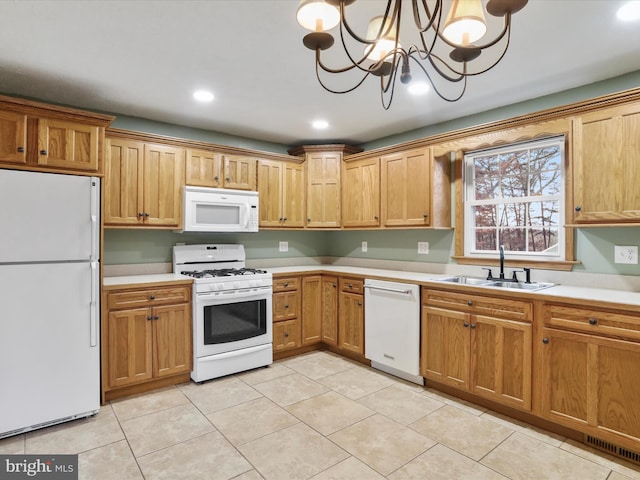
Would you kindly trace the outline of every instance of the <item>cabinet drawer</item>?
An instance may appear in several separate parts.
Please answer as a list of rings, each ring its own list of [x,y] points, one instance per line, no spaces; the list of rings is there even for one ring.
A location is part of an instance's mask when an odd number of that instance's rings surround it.
[[[273,326],[273,348],[275,352],[298,347],[301,345],[301,325],[299,319],[277,322]]]
[[[296,290],[300,288],[300,277],[284,277],[282,278],[273,278],[273,292],[280,292]]]
[[[500,317],[506,317],[509,319],[531,322],[533,314],[533,306],[531,302],[491,297],[423,288],[422,295],[422,303],[426,305],[450,309],[477,314]]]
[[[178,287],[142,289],[112,292],[107,294],[107,308],[110,310],[135,308],[142,307],[189,302],[191,299],[191,288],[187,285]]]
[[[300,295],[298,291],[291,292],[284,292],[273,294],[273,321],[275,322],[297,318],[299,315]]]
[[[597,309],[581,308],[566,305],[554,304],[545,304],[543,308],[543,317],[545,325],[610,336],[630,338],[636,340],[640,340],[640,315],[636,315],[606,311]]]
[[[340,290],[344,292],[363,294],[364,290],[364,285],[363,281],[359,279],[347,278],[340,278]]]

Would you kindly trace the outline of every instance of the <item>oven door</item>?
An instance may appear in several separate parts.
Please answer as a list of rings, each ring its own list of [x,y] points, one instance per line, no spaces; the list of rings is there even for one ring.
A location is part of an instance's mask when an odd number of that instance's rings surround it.
[[[227,292],[214,292],[196,295],[194,318],[195,322],[194,327],[195,337],[194,345],[196,357],[202,357],[260,345],[272,343],[272,287],[267,287]]]

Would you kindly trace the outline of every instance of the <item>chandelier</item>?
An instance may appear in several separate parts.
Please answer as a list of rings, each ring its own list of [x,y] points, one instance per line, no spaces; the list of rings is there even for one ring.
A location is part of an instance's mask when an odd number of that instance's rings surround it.
[[[312,31],[304,37],[303,42],[306,47],[315,51],[316,75],[321,86],[330,93],[343,94],[355,90],[371,75],[379,78],[382,105],[386,111],[392,103],[398,71],[401,83],[408,84],[412,81],[412,66],[416,68],[425,75],[426,80],[440,98],[450,102],[458,101],[466,91],[468,77],[482,74],[496,66],[505,55],[509,45],[512,15],[520,10],[527,4],[528,0],[487,0],[486,9],[493,24],[502,23],[493,36],[487,35],[488,25],[485,17],[482,0],[452,0],[446,19],[443,24],[443,0],[412,0],[412,10],[415,29],[413,33],[416,43],[409,46],[401,44],[402,0],[388,0],[384,14],[370,19],[365,36],[355,32],[356,28],[347,21],[347,7],[356,0],[302,0],[297,11],[297,20],[301,26]],[[334,36],[327,31],[339,26],[339,37],[342,44],[346,65],[334,68],[323,63],[321,53],[334,45]],[[329,74],[343,74],[350,71],[357,73],[349,75],[353,83],[343,89],[329,87],[322,77],[325,72]]]

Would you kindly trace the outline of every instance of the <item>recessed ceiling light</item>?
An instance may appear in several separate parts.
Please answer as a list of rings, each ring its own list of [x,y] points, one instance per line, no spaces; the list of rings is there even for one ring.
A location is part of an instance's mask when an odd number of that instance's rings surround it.
[[[210,92],[205,90],[198,90],[193,93],[193,95],[194,99],[200,102],[210,102],[214,99],[214,95]]]
[[[423,95],[427,93],[430,89],[428,82],[424,82],[413,81],[409,84],[408,89],[409,93],[413,95]]]
[[[640,20],[640,0],[634,0],[625,3],[618,9],[617,14],[617,18],[622,21],[631,21]]]
[[[323,120],[316,120],[312,122],[312,125],[315,130],[316,129],[320,130],[328,128],[329,124],[327,121]]]

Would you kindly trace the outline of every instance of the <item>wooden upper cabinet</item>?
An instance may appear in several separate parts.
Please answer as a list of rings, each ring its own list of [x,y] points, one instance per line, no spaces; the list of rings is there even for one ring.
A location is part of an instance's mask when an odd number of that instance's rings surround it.
[[[342,226],[347,227],[378,227],[380,223],[380,162],[379,157],[365,159],[343,163],[342,206]]]
[[[258,180],[260,227],[304,227],[304,166],[296,163],[261,159],[258,162]]]
[[[38,165],[56,167],[74,170],[85,170],[89,172],[99,172],[99,128],[96,126],[80,124],[66,121],[51,119],[40,119],[38,123]]]
[[[0,166],[38,171],[65,172],[88,175],[101,174],[105,129],[115,117],[70,108],[54,106],[22,99],[16,99],[0,95]]]
[[[116,138],[107,140],[107,156],[104,186],[104,225],[139,226],[146,226],[176,228],[180,226],[182,221],[182,187],[184,183],[184,149]]]
[[[382,222],[384,226],[430,226],[430,201],[431,189],[429,149],[418,149],[412,151],[395,153],[381,157],[381,186]]]
[[[223,186],[222,171],[222,162],[221,155],[207,150],[187,149],[186,153],[185,172],[185,185],[219,188]]]
[[[27,118],[26,114],[0,110],[0,161],[18,164],[26,164],[27,137],[26,135],[27,127]]]
[[[315,228],[330,227],[339,227],[341,217],[340,210],[341,170],[342,154],[338,152],[311,152],[306,155],[307,169],[307,226]]]
[[[247,190],[256,190],[256,159],[248,156],[230,155],[222,155],[224,188]]]
[[[574,211],[573,222],[578,223],[598,223],[602,224],[629,223],[640,223],[640,190],[637,186],[640,182],[640,102],[600,110],[585,114],[575,119],[573,126],[573,203]]]

